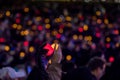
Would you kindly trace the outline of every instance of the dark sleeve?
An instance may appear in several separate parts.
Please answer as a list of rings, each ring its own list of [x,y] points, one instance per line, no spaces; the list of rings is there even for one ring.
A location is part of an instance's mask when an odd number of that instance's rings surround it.
[[[32,70],[28,76],[27,80],[49,80],[49,78],[44,66],[40,53],[39,55],[38,53],[35,55],[36,65]]]

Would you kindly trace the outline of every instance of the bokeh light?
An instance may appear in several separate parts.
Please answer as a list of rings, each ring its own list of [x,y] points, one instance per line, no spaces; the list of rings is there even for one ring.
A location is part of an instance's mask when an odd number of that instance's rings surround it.
[[[81,35],[79,35],[79,39],[82,40],[83,40],[83,36]]]
[[[9,51],[10,49],[10,47],[9,46],[5,46],[5,51]]]
[[[15,30],[17,28],[17,24],[13,24],[12,26]]]
[[[49,23],[50,22],[49,18],[46,18],[45,21],[45,23]]]
[[[109,23],[108,19],[104,19],[104,23],[107,24]]]
[[[73,35],[73,39],[76,40],[78,39],[78,37],[75,33],[75,35]]]
[[[25,56],[25,52],[20,52],[20,58],[24,58]]]
[[[79,27],[78,30],[79,32],[83,32],[83,28],[81,27]]]
[[[101,12],[100,11],[96,11],[96,15],[99,16],[101,15]]]
[[[107,42],[110,42],[111,40],[110,36],[109,38],[108,36],[106,39]]]
[[[41,21],[42,19],[39,15],[37,18],[36,16],[36,21]]]
[[[52,26],[50,24],[46,24],[45,27],[47,29],[48,29]]]
[[[73,19],[69,16],[68,15],[65,19],[67,20],[65,21],[71,21]]]
[[[85,24],[83,27],[83,30],[86,31],[88,30],[88,25]]]
[[[115,60],[113,56],[110,56],[109,58],[109,62],[111,62],[111,63],[115,61],[113,60]]]
[[[27,7],[25,7],[24,10],[24,12],[29,12],[29,8]]]
[[[73,58],[72,57],[71,55],[67,55],[66,58],[67,61],[69,61]]]
[[[59,33],[63,33],[63,29],[60,28],[59,31]]]
[[[6,11],[6,16],[10,16],[11,15],[10,11]]]
[[[35,50],[33,46],[30,46],[29,48],[29,52],[31,52],[31,53],[35,51],[33,50]]]
[[[102,23],[102,20],[101,19],[97,19],[97,23],[100,24]]]
[[[20,26],[19,24],[17,27],[18,30],[21,30],[22,28],[21,24]]]

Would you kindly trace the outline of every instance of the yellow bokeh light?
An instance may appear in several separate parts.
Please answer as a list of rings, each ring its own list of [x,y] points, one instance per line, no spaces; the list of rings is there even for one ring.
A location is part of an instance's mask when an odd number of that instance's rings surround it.
[[[66,58],[67,61],[69,61],[73,58],[72,57],[71,55],[67,55]]]
[[[96,11],[96,15],[99,16],[101,15],[101,12],[100,11]]]
[[[85,36],[84,39],[86,41],[90,40],[89,39],[88,36]]]
[[[55,21],[57,23],[61,22],[63,20],[60,18],[56,18]]]
[[[83,36],[81,35],[79,35],[79,39],[82,40],[83,38]]]
[[[10,16],[11,15],[10,11],[6,11],[6,16]]]
[[[20,32],[21,36],[24,36],[24,31],[22,31]]]
[[[107,24],[109,23],[108,19],[104,19],[104,23]]]
[[[21,24],[20,26],[19,24],[17,27],[18,30],[21,30],[22,28]]]
[[[63,33],[63,29],[59,29],[59,33]]]
[[[53,32],[52,30],[52,35],[54,35],[54,36],[58,33],[55,29]]]
[[[87,31],[88,29],[88,25],[84,25],[83,28],[84,31]]]
[[[65,21],[71,21],[73,19],[69,16],[68,15],[65,19],[67,20]]]
[[[92,40],[92,36],[88,36],[88,40],[91,41]]]
[[[13,24],[12,26],[15,30],[17,28],[17,24]]]
[[[45,18],[45,23],[49,23],[50,21],[48,17],[46,20]]]
[[[40,21],[42,19],[39,15],[39,17],[36,17],[36,21]]]
[[[25,9],[24,7],[24,12],[29,12],[29,8],[27,6]]]
[[[45,27],[47,29],[48,29],[52,26],[50,24],[46,24]]]
[[[78,39],[78,36],[77,35],[73,35],[73,39],[76,40]]]
[[[34,52],[34,47],[32,45],[29,49],[29,52]]]
[[[57,43],[53,43],[51,46],[52,48],[57,50],[58,48],[58,44]],[[56,44],[56,49],[55,47]]]
[[[28,29],[27,31],[26,29],[24,32],[24,35],[28,35],[29,33]]]
[[[106,39],[107,42],[110,42],[111,40],[108,36]]]
[[[24,52],[20,52],[20,56],[21,58],[25,57],[25,53]]]
[[[10,49],[10,47],[9,46],[5,46],[5,51],[9,51]]]

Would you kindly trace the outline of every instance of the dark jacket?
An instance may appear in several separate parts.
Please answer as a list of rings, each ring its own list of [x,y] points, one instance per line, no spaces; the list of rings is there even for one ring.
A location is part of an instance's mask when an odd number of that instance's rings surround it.
[[[85,67],[81,67],[76,69],[69,71],[71,72],[68,72],[66,76],[66,80],[97,80],[95,76],[91,74],[90,70]]]

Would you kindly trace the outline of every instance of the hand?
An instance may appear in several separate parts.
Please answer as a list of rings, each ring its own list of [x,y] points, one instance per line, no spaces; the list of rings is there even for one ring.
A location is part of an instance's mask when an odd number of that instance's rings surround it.
[[[54,53],[51,59],[51,63],[60,63],[62,59],[62,52],[60,44],[59,44],[55,44],[54,51]],[[58,48],[56,50],[57,45],[58,45]]]

